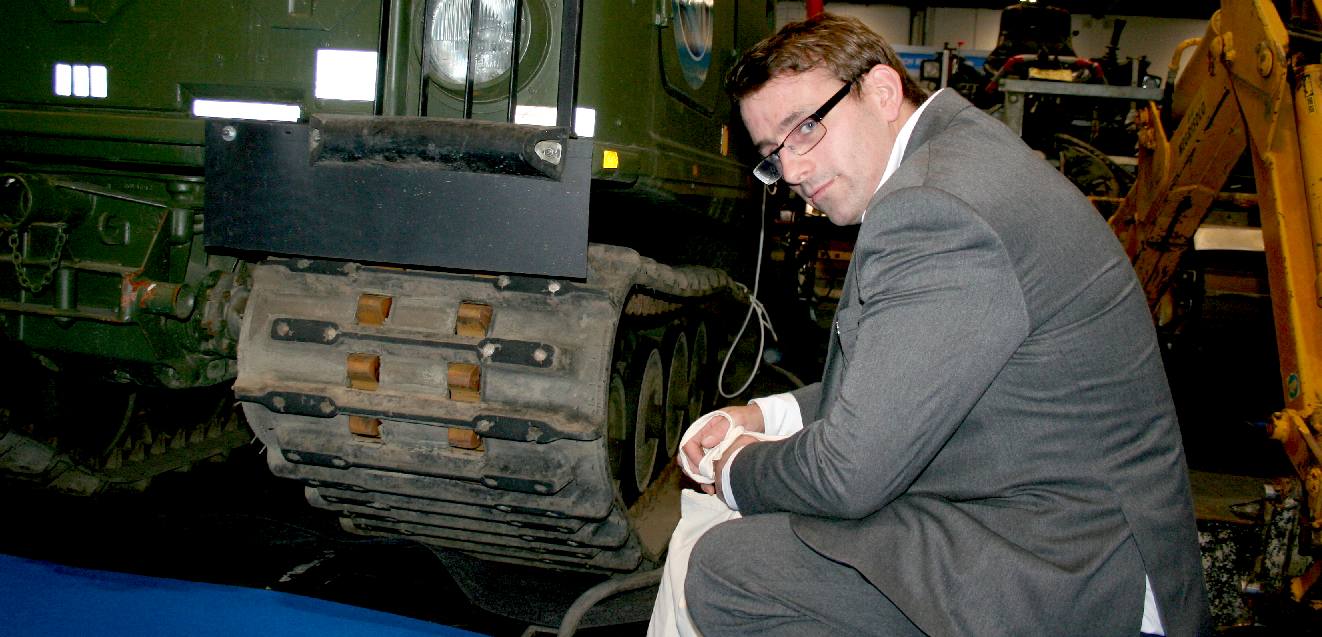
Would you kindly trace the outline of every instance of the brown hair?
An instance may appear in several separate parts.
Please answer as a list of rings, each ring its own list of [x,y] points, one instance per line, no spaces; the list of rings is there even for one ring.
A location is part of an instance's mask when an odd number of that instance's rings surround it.
[[[827,69],[843,82],[856,83],[861,76],[877,64],[884,64],[896,70],[901,78],[903,96],[914,106],[921,104],[929,95],[908,73],[899,57],[884,39],[855,18],[824,13],[802,21],[789,23],[744,53],[726,76],[726,91],[739,100],[758,90],[773,78],[802,73],[820,67]]]

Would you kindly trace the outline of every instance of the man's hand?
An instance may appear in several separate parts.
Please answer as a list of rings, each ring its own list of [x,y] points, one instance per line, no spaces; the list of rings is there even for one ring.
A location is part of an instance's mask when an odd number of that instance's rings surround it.
[[[719,416],[712,419],[682,447],[681,451],[687,458],[691,467],[697,467],[706,451],[718,445],[732,424],[743,427],[746,431],[763,432],[764,426],[761,409],[757,405],[727,406],[721,410],[730,415],[734,422]],[[722,457],[728,458],[733,450],[754,441],[751,437],[741,436]],[[715,492],[713,485],[701,485],[704,491],[709,494]],[[716,475],[719,480],[720,468],[724,462],[717,465]]]

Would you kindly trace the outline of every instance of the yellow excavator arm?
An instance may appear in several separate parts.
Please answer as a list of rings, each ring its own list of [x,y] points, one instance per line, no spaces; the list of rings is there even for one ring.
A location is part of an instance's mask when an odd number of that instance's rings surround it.
[[[1170,108],[1179,127],[1168,138],[1158,106],[1152,102],[1139,112],[1139,167],[1134,186],[1111,219],[1111,226],[1130,256],[1158,324],[1169,321],[1173,310],[1170,293],[1177,265],[1229,175],[1247,148],[1252,157],[1275,324],[1285,408],[1272,416],[1271,430],[1301,478],[1311,518],[1307,522],[1315,546],[1322,545],[1322,217],[1322,67],[1317,40],[1292,35],[1273,3],[1265,0],[1223,0],[1179,81]],[[1295,18],[1309,23],[1322,13],[1322,0],[1289,3]],[[1311,570],[1291,584],[1296,599],[1302,598],[1322,573],[1322,561],[1316,561]]]

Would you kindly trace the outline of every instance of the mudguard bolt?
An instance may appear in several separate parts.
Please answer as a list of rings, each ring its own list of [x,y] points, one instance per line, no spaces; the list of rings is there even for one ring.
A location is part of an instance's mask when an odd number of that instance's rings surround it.
[[[1274,67],[1274,54],[1270,45],[1265,42],[1261,42],[1257,45],[1258,63],[1258,70],[1261,76],[1265,78],[1270,76]]]
[[[561,288],[561,284],[556,281],[552,281],[548,283],[547,288],[548,292],[553,294],[558,292]]]
[[[227,142],[231,142],[235,140],[237,136],[237,131],[235,127],[231,125],[227,125],[222,128],[221,135],[222,139]]]
[[[542,363],[546,361],[549,355],[547,351],[543,348],[538,347],[533,353],[532,357],[534,361],[538,363]]]
[[[562,158],[562,148],[559,142],[552,140],[544,140],[536,143],[534,147],[534,152],[538,157],[547,162],[554,165],[558,165]]]

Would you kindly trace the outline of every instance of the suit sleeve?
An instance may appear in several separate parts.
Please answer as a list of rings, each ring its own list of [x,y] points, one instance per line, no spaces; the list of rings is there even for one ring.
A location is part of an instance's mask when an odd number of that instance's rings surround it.
[[[905,491],[955,432],[1028,334],[1029,321],[1019,281],[1004,245],[992,229],[966,203],[944,192],[928,188],[908,188],[891,193],[872,205],[854,250],[859,302],[845,318],[842,306],[839,337],[846,367],[828,412],[818,413],[804,404],[805,422],[811,413],[817,420],[791,439],[747,445],[731,465],[731,485],[744,514],[781,511],[850,519],[870,516]]]

